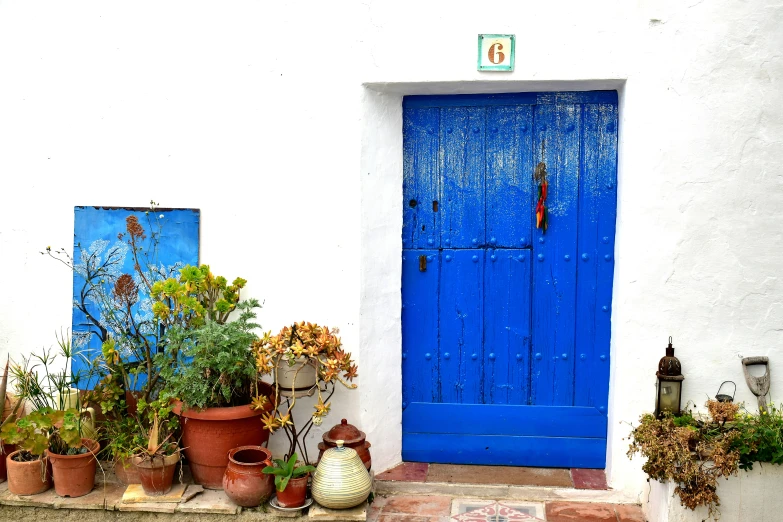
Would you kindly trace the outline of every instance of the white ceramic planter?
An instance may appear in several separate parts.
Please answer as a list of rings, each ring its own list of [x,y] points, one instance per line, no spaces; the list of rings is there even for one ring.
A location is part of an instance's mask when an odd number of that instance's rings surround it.
[[[783,495],[779,494],[783,486],[783,466],[756,463],[752,471],[740,470],[738,475],[725,480],[719,480],[717,492],[720,498],[720,522],[780,522],[783,518]],[[706,507],[693,511],[681,505],[679,497],[674,494],[675,484],[671,482],[662,483],[650,480],[649,501],[641,503],[649,522],[701,522],[708,519]]]
[[[317,378],[315,366],[305,357],[300,357],[295,365],[289,366],[287,360],[281,360],[277,370],[277,383],[280,389],[280,395],[301,397],[314,394]]]

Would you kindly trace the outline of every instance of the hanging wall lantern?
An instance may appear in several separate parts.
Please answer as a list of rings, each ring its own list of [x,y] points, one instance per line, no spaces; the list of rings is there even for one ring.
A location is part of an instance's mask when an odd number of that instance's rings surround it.
[[[684,377],[681,372],[681,363],[674,355],[674,348],[672,345],[672,337],[669,337],[669,343],[666,349],[666,356],[660,360],[656,375],[658,379],[656,408],[655,413],[656,417],[661,418],[667,412],[675,416],[680,415],[682,383]]]

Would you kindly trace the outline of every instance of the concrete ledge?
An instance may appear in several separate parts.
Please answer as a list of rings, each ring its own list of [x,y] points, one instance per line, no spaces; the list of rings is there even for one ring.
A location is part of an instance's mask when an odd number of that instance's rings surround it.
[[[637,500],[618,491],[610,490],[594,490],[554,487],[529,486],[485,485],[427,482],[383,481],[375,480],[375,492],[379,495],[444,495],[456,497],[483,498],[495,500],[518,500],[543,502],[548,501],[565,501],[622,504],[638,504]]]

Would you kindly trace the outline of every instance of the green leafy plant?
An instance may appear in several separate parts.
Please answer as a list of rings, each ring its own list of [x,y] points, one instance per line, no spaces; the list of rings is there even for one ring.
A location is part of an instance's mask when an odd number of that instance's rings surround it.
[[[744,412],[735,417],[732,428],[739,433],[734,445],[740,456],[739,468],[749,470],[753,469],[754,462],[778,464],[783,464],[783,412],[773,404],[770,404],[767,410],[757,415]]]
[[[230,286],[226,277],[213,275],[208,265],[195,266],[187,265],[180,270],[180,279],[170,278],[153,284],[151,295],[155,301],[153,305],[153,312],[160,320],[177,323],[183,326],[200,326],[210,321],[222,324],[226,323],[230,315],[236,308],[240,300],[240,291],[248,281],[237,277]]]
[[[638,453],[647,458],[642,468],[650,479],[661,481],[671,480],[676,484],[675,492],[679,497],[682,505],[691,509],[701,506],[707,507],[709,516],[714,517],[719,514],[720,499],[717,493],[718,479],[736,475],[739,469],[752,469],[753,462],[783,463],[783,414],[773,406],[757,415],[740,411],[740,405],[727,402],[723,403],[711,400],[707,402],[708,416],[696,416],[690,410],[677,417],[666,415],[660,420],[649,414],[643,415],[631,434],[631,442],[628,452],[629,458]]]
[[[250,299],[236,304],[239,315],[235,321],[223,323],[208,318],[203,325],[188,329],[180,327],[173,328],[168,332],[166,350],[178,355],[178,365],[163,372],[166,382],[166,396],[180,399],[187,408],[223,407],[250,404],[252,399],[258,396],[258,376],[255,357],[250,345],[258,338],[253,330],[259,327],[254,321],[256,317],[255,309],[261,308],[257,300]]]
[[[4,411],[6,399],[8,397],[7,390],[9,373],[10,357],[7,357],[3,375],[0,381],[0,415]],[[0,423],[0,431],[8,424],[15,422],[21,405],[23,401],[21,397],[16,397],[16,400],[11,400],[13,405],[8,416],[2,419]],[[0,436],[0,444],[2,444],[2,439]],[[1,454],[0,458],[4,458]]]
[[[274,480],[276,489],[281,492],[285,490],[289,481],[293,478],[298,478],[315,471],[315,467],[311,465],[296,466],[298,455],[294,452],[287,461],[282,459],[274,459],[274,466],[266,466],[262,471],[266,474],[271,474],[275,476]]]
[[[72,455],[84,453],[88,451],[81,442],[81,416],[79,411],[75,409],[61,410],[53,410],[49,408],[43,408],[13,422],[6,424],[0,431],[0,436],[4,443],[16,445],[28,453],[27,460],[41,456],[45,450],[62,455]]]
[[[15,381],[16,394],[21,398],[28,401],[34,410],[48,408],[55,410],[63,410],[70,406],[81,409],[81,395],[75,394],[77,404],[71,404],[71,392],[99,372],[98,363],[86,361],[86,367],[82,372],[72,373],[73,352],[70,335],[61,333],[56,335],[57,348],[43,348],[40,353],[32,353],[27,357],[23,357],[21,363],[12,365],[10,371]]]

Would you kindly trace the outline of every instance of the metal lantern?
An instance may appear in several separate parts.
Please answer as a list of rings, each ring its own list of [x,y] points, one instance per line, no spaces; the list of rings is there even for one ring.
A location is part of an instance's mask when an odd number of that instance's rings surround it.
[[[658,366],[657,379],[657,396],[655,413],[656,417],[661,418],[665,413],[669,413],[673,415],[679,415],[681,407],[682,385],[684,378],[681,372],[681,363],[674,355],[674,348],[672,344],[672,337],[669,337],[669,343],[666,349],[666,356],[661,359]]]
[[[719,402],[725,402],[732,403],[736,392],[736,384],[732,381],[724,381],[720,386],[715,398]],[[734,392],[730,395],[720,392],[725,384],[732,384],[734,387]]]

